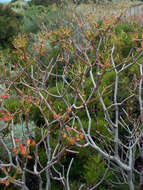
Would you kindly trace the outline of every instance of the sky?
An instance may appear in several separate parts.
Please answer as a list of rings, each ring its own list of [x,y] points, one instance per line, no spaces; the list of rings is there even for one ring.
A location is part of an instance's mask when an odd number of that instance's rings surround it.
[[[2,3],[10,2],[10,0],[0,0],[1,4]]]
[[[11,0],[0,0],[0,3],[4,3],[11,2]]]

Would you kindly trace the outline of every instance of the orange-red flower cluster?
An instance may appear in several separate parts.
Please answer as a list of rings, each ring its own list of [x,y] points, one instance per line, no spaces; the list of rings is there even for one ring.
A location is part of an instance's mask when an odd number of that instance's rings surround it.
[[[8,112],[4,113],[1,109],[0,111],[1,115],[0,120],[7,122],[10,122],[8,121],[12,120],[13,116],[14,115],[12,115]]]
[[[15,137],[16,144],[17,142],[19,145],[18,146],[18,148],[13,147],[12,150],[12,152],[17,153],[15,154],[19,153],[25,157],[25,156],[29,159],[33,158],[29,155],[29,148],[28,148],[31,144],[31,146],[35,146],[36,144],[35,140],[32,140],[28,138],[26,142],[26,144],[20,144],[22,143],[19,144],[19,139],[20,138]]]

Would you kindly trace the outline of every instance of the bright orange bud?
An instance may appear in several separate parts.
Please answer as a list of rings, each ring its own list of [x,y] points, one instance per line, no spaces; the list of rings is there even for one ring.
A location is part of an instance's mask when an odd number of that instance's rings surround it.
[[[87,34],[85,34],[86,38],[89,38],[89,35]]]
[[[34,146],[36,145],[35,139],[34,141],[33,139],[31,145]]]
[[[27,157],[28,159],[32,159],[32,156],[28,155]]]
[[[13,147],[12,150],[12,152],[17,152],[17,149]]]
[[[31,139],[27,139],[27,146],[29,146],[31,142]]]

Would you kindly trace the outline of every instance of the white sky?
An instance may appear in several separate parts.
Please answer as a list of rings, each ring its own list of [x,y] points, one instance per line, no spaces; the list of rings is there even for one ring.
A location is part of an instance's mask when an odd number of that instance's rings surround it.
[[[12,1],[10,0],[0,0],[0,3],[6,3]]]

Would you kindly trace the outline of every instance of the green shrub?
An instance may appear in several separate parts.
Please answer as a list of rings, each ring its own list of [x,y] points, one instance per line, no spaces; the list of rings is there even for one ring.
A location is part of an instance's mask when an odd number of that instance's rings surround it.
[[[1,27],[0,28],[0,35],[1,47],[3,48],[7,48],[8,45],[12,46],[11,41],[13,36],[15,36],[20,30],[20,24],[22,19],[22,15],[18,14],[13,11],[12,10],[9,4],[7,5],[0,4],[0,26],[3,26]]]

